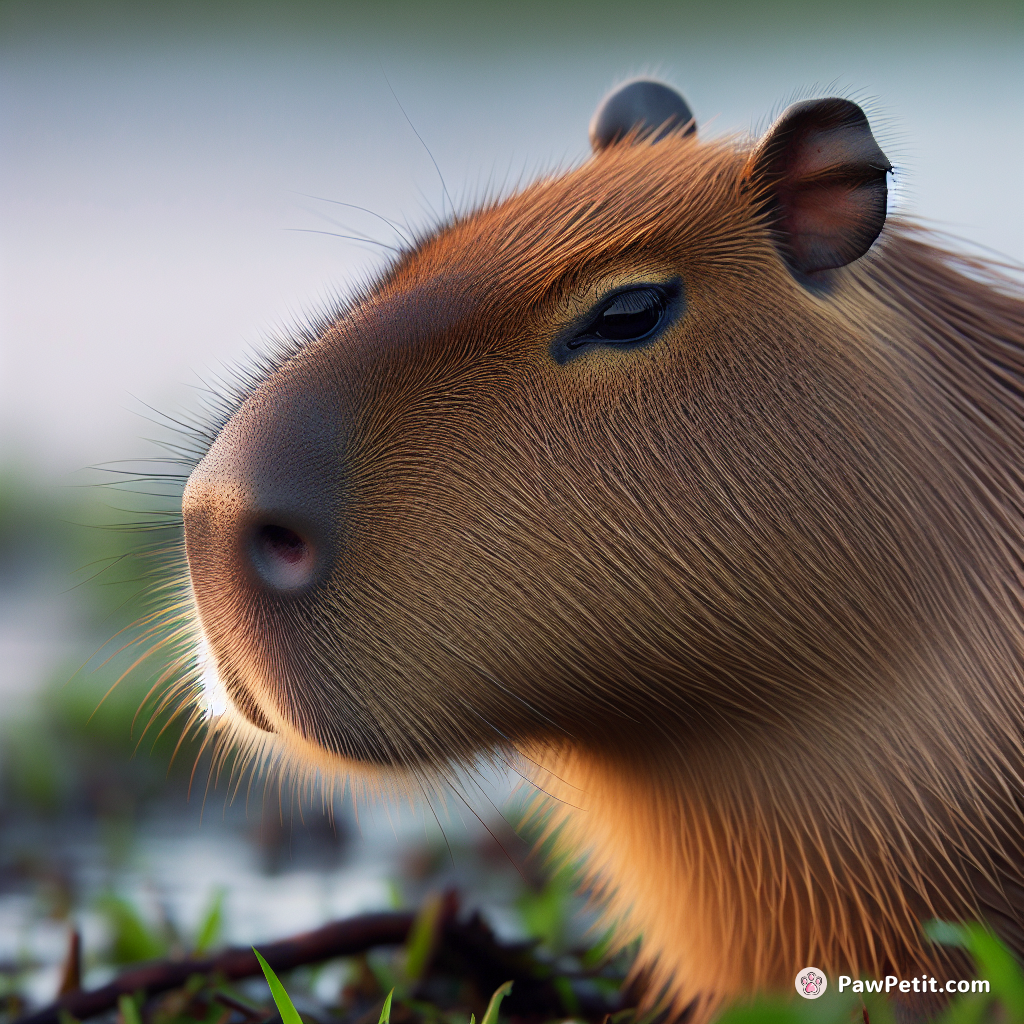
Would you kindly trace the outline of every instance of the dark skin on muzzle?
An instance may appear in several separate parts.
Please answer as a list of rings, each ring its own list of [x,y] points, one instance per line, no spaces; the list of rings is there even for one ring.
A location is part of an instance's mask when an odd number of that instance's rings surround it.
[[[887,161],[858,106],[832,97],[793,105],[758,139],[701,140],[683,98],[661,83],[638,79],[609,95],[591,122],[592,157],[581,165],[454,219],[400,254],[369,289],[320,324],[249,386],[189,479],[183,504],[189,573],[207,666],[230,705],[215,725],[232,743],[275,752],[295,768],[415,786],[483,756],[508,761],[533,778],[564,846],[581,853],[623,941],[642,933],[641,961],[691,1022],[712,1018],[726,1000],[768,990],[793,993],[794,975],[809,964],[831,976],[908,977],[963,968],[922,936],[926,919],[986,920],[1020,957],[1024,949],[1022,554],[1024,550],[1024,302],[1019,283],[983,262],[942,251],[923,229],[887,215]],[[920,997],[906,1012],[925,1017],[939,1008]]]

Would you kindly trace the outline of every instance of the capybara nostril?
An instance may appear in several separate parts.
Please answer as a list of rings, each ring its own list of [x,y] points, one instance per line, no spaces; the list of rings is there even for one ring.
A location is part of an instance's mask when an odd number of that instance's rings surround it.
[[[280,590],[293,590],[308,584],[313,577],[317,559],[315,546],[295,531],[283,526],[268,523],[255,527],[250,545],[250,553],[253,564],[259,576],[268,586]]]

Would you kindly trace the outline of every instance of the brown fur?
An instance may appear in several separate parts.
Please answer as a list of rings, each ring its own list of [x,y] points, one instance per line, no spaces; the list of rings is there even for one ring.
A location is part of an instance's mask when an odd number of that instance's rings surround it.
[[[445,775],[449,764],[495,750],[530,768],[552,803],[569,847],[584,850],[624,935],[644,934],[642,957],[681,1008],[695,999],[702,1019],[728,998],[768,988],[790,991],[796,971],[810,963],[830,973],[910,976],[938,965],[919,925],[927,918],[986,919],[1024,955],[1024,842],[1021,838],[1024,646],[1024,479],[1024,302],[1017,284],[981,263],[941,252],[915,227],[891,222],[870,254],[807,288],[787,271],[747,187],[749,146],[674,137],[657,144],[615,145],[582,166],[462,218],[404,254],[375,286],[255,385],[194,474],[185,495],[186,541],[203,636],[235,705],[272,736],[232,714],[221,723],[227,734],[296,762],[383,779]],[[231,476],[238,450],[263,443],[298,406],[322,416],[339,458],[330,495],[344,537],[328,580],[288,602],[247,590],[229,540],[248,491]],[[594,348],[560,367],[548,354],[552,337],[613,285],[679,276],[685,284],[686,314],[655,344],[630,351]]]

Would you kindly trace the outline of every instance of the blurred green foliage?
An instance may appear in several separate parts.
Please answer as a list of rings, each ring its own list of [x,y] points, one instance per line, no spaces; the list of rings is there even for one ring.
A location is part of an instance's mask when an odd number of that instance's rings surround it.
[[[413,987],[424,977],[436,945],[438,929],[443,909],[443,898],[438,894],[433,894],[425,900],[417,916],[407,941],[403,972],[404,976],[403,980],[409,987]]]
[[[524,791],[522,802],[514,800],[505,810],[505,817],[513,829],[533,850],[525,867],[529,885],[516,902],[515,907],[524,932],[537,941],[550,953],[556,956],[566,952],[571,935],[571,921],[578,908],[578,895],[585,883],[580,863],[574,861],[558,843],[559,827],[552,827],[550,811],[539,809],[533,798]]]
[[[622,7],[611,0],[521,0],[514,4],[481,4],[466,0],[385,0],[371,5],[353,0],[302,0],[284,5],[273,0],[227,0],[214,4],[191,0],[144,4],[121,0],[94,0],[87,5],[68,0],[4,0],[0,5],[0,25],[14,40],[35,35],[120,38],[133,34],[153,34],[165,39],[178,36],[212,38],[229,33],[235,37],[268,32],[329,39],[341,35],[386,34],[387,41],[415,40],[420,46],[472,42],[505,46],[542,33],[562,45],[608,39],[613,31],[623,32]],[[823,27],[836,32],[883,28],[887,33],[925,25],[955,26],[966,21],[1005,30],[1019,28],[1019,5],[1012,0],[982,0],[969,6],[949,0],[868,0],[856,5],[824,5],[807,0],[785,0],[772,4],[735,0],[712,5],[694,0],[643,0],[630,6],[631,20],[669,34],[681,29],[703,33],[725,20],[734,35],[777,31],[780,20],[805,34]]]
[[[118,1002],[120,1017],[120,1024],[142,1024],[137,1000],[132,996],[126,994],[121,996]]]
[[[338,1007],[304,997],[297,1005],[283,983],[260,957],[272,999],[284,1024],[320,1024],[327,1019],[368,1024],[368,1006],[390,989],[381,1018],[390,1023],[392,1004],[398,1008],[395,1024],[465,1024],[468,1015],[434,1000],[428,982],[432,973],[441,909],[440,897],[429,897],[421,907],[404,949],[380,958],[355,957],[349,975],[353,982],[340,991]],[[1024,1024],[1024,973],[1000,940],[980,925],[932,922],[925,929],[932,941],[964,949],[973,960],[976,975],[990,982],[990,992],[954,996],[934,1024]],[[230,1024],[250,1024],[267,1019],[266,1010],[245,1002],[245,995],[218,978],[195,975],[181,988],[149,1001],[142,996],[122,997],[118,1024]],[[802,1000],[796,997],[759,999],[730,1007],[718,1020],[723,1024],[897,1024],[893,1004],[884,994],[839,992],[834,978],[828,991],[819,1000]],[[122,897],[107,893],[95,906],[107,920],[110,942],[103,960],[116,967],[170,955],[182,947],[172,926],[148,922],[138,908]],[[562,998],[562,1013],[551,1014],[551,1020],[589,1019],[574,1002],[577,985],[607,959],[607,936],[580,956],[548,958],[545,970]],[[223,891],[214,893],[195,930],[194,950],[206,952],[215,945],[222,925]],[[609,1015],[606,1024],[657,1024],[662,1014],[627,1008]],[[499,1024],[499,1007],[512,986],[506,983],[494,991],[480,1024]],[[621,986],[628,973],[628,960],[604,979]],[[301,968],[292,973],[289,989],[301,978],[308,984],[319,972]],[[9,975],[0,995],[16,996],[16,980]],[[542,932],[529,936],[535,942],[546,943],[549,922],[542,921]],[[231,1010],[242,1012],[242,1021],[231,1018]]]
[[[991,990],[988,994],[962,995],[954,998],[936,1020],[934,1024],[979,1024],[984,1021],[999,1024],[1024,1024],[1024,974],[1001,941],[979,924],[954,924],[933,921],[926,929],[933,941],[963,948],[970,953],[979,975],[990,982]],[[718,1024],[858,1024],[897,1024],[893,1005],[884,995],[839,993],[833,989],[816,1001],[764,999],[732,1007],[719,1018]],[[302,1020],[280,980],[260,956],[260,960],[284,1024],[302,1024]],[[480,1024],[499,1024],[499,1009],[503,998],[511,991],[512,983],[507,981],[494,992]],[[610,1024],[645,1024],[659,1018],[658,1014],[641,1017],[633,1009],[610,1016]],[[394,989],[388,995],[380,1016],[380,1024],[389,1024]],[[438,1009],[437,1020],[446,1019]]]
[[[97,900],[96,908],[106,919],[112,940],[106,958],[111,964],[119,966],[158,958],[167,952],[170,944],[167,936],[158,934],[156,930],[147,925],[142,916],[131,902],[110,892]]]
[[[959,947],[967,951],[974,963],[976,977],[990,982],[990,992],[957,995],[935,1020],[933,1024],[979,1024],[984,1021],[1002,1024],[1024,1024],[1024,974],[1005,945],[981,924],[955,924],[935,921],[925,926],[926,934],[937,943]],[[730,1009],[720,1019],[719,1024],[849,1024],[862,1021],[866,1024],[896,1024],[897,1018],[892,1002],[883,994],[840,992],[831,984],[825,994],[816,1000],[784,1000],[764,999]]]
[[[193,954],[200,955],[207,952],[219,944],[224,930],[224,920],[223,907],[226,891],[222,888],[218,888],[215,893],[208,909],[199,927],[193,947]]]
[[[520,919],[527,934],[537,939],[550,950],[557,954],[564,951],[569,921],[575,908],[574,898],[579,888],[579,880],[576,872],[567,863],[555,868],[545,883],[538,888],[526,891],[519,899],[516,905]]]
[[[160,735],[169,715],[165,713],[150,724],[148,711],[138,712],[158,673],[138,671],[111,690],[120,666],[72,679],[70,666],[41,691],[34,706],[0,724],[0,810],[52,815],[80,810],[106,818],[134,814],[145,801],[159,797],[171,783],[180,785],[194,766],[198,744],[187,739],[172,764],[172,756],[182,733],[173,724]]]
[[[53,641],[65,650],[76,635],[78,651],[67,658],[48,680],[27,680],[23,690],[30,695],[0,720],[0,814],[36,814],[48,817],[79,810],[104,817],[129,815],[167,788],[170,762],[182,731],[166,711],[151,722],[156,694],[140,709],[175,652],[157,650],[139,664],[134,665],[159,637],[136,643],[146,629],[145,620],[168,599],[155,591],[168,572],[179,538],[175,528],[153,531],[148,527],[166,522],[166,499],[91,487],[46,490],[18,469],[0,467],[0,584],[15,603],[23,592],[40,601],[40,608],[60,610],[60,622],[52,625]],[[172,786],[186,776],[194,763],[197,746],[187,740],[170,772]],[[45,642],[47,622],[39,622],[39,642]]]
[[[955,1011],[958,1015],[948,1017],[942,1024],[966,1024],[970,1021],[985,1018],[979,1015],[990,1011],[993,998],[1000,1003],[1006,1021],[1015,1024],[1024,1024],[1024,973],[1007,948],[999,939],[979,923],[955,924],[936,921],[926,926],[926,932],[934,942],[965,949],[969,952],[975,965],[977,977],[989,980],[992,992],[988,995],[979,994],[961,997],[951,1010],[951,1014]],[[972,1008],[977,1012],[971,1017]]]

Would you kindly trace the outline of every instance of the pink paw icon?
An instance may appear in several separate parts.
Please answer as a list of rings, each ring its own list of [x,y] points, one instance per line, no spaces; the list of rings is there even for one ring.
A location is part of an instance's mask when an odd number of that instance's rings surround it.
[[[824,993],[827,987],[827,980],[821,971],[813,967],[808,967],[798,972],[795,982],[796,991],[805,999],[817,999]]]

